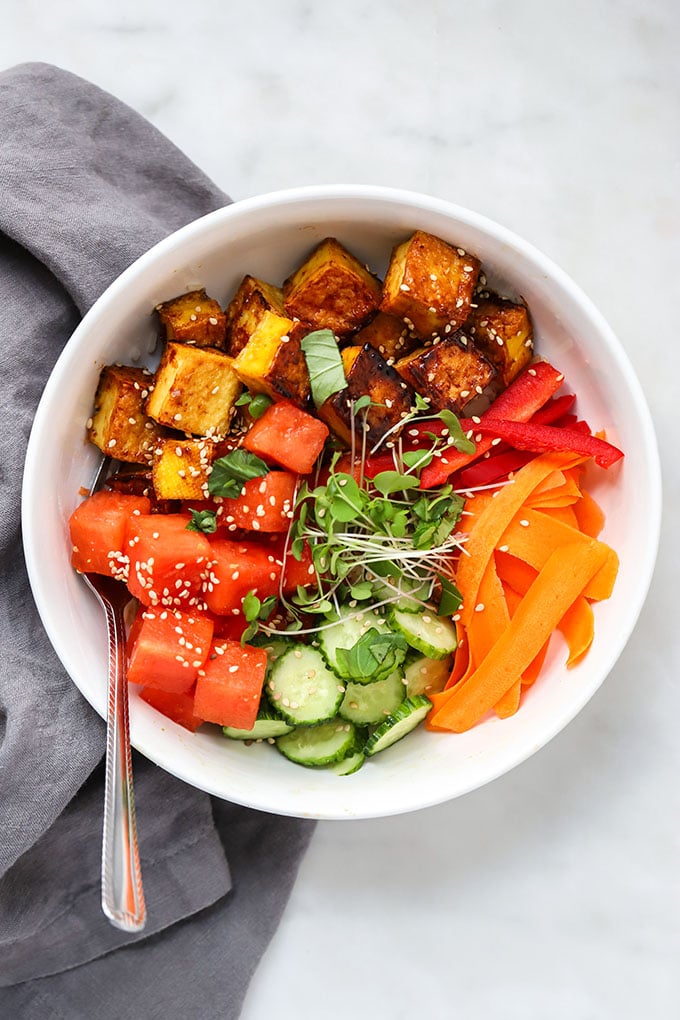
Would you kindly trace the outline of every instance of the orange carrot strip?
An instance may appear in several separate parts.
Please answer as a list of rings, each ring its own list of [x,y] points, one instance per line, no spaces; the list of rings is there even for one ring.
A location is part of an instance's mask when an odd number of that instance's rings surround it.
[[[574,601],[558,624],[558,628],[567,642],[569,648],[568,667],[573,666],[584,656],[590,647],[594,636],[594,616],[592,608],[586,598],[582,596]]]
[[[598,537],[605,523],[605,515],[598,504],[587,490],[583,490],[581,498],[574,506],[574,510],[580,530],[591,537],[596,538]]]
[[[567,506],[557,507],[542,508],[541,512],[569,527],[576,530],[580,530],[577,518],[572,504]]]
[[[608,546],[604,546],[608,553],[602,567],[592,579],[584,591],[584,595],[588,598],[597,601],[605,600],[611,596],[616,578],[618,573],[619,559],[615,550]]]
[[[463,623],[467,625],[476,605],[479,586],[486,567],[505,530],[530,493],[553,471],[579,463],[584,459],[570,454],[551,454],[542,455],[531,461],[518,471],[512,483],[499,489],[476,520],[471,531],[458,567],[457,584],[463,596],[463,605],[460,610]]]
[[[538,510],[534,510],[523,507],[503,534],[502,540],[509,548],[513,555],[525,561],[539,571],[552,552],[557,548],[567,543],[581,542],[585,544],[596,540],[588,538],[579,531]]]
[[[507,718],[516,713],[519,707],[520,703],[522,683],[521,680],[517,680],[499,700],[494,707],[494,711],[499,718]]]
[[[523,596],[536,578],[537,570],[522,560],[507,552],[503,552],[499,550],[496,554],[497,569],[500,577],[506,586],[506,599],[508,588]],[[511,613],[515,613],[510,602],[511,608]]]
[[[515,612],[508,626],[484,660],[467,681],[443,693],[444,703],[439,700],[432,714],[432,725],[457,732],[464,732],[476,724],[505,694],[538,653],[568,609],[603,563],[606,553],[602,545],[593,539],[586,543],[570,543],[555,550],[550,556]]]
[[[521,678],[521,686],[529,686],[534,683],[541,671],[549,646],[550,638],[548,638],[537,655],[523,672]],[[536,576],[536,571],[528,567],[520,561],[516,561],[529,572],[531,576],[521,594],[506,584],[504,584],[506,599],[511,616],[513,615],[523,596],[530,586]]]

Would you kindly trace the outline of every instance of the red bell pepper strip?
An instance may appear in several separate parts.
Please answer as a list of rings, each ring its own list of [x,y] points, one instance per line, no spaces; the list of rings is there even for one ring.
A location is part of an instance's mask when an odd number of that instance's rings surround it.
[[[515,449],[528,450],[536,453],[557,452],[568,452],[593,457],[599,466],[608,468],[618,461],[623,455],[622,451],[606,441],[579,429],[567,429],[551,426],[493,418],[481,422],[475,426],[480,433],[497,437],[510,443]]]
[[[518,470],[534,457],[532,453],[505,448],[502,452],[476,462],[461,470],[452,481],[457,490],[464,491],[478,487],[491,484],[507,477],[509,473]]]
[[[500,419],[526,423],[553,395],[563,382],[563,375],[545,361],[538,361],[523,371],[496,399],[485,413],[480,418],[480,422]],[[475,454],[462,454],[454,450],[432,461],[421,473],[421,488],[428,489],[445,484],[450,474],[483,455],[492,445],[492,437],[484,435],[476,444]],[[460,423],[464,430],[472,428],[479,434],[479,423],[464,421]],[[428,421],[429,431],[433,431],[432,423]]]
[[[565,394],[551,399],[541,408],[532,415],[531,422],[537,424],[554,424],[571,410],[576,398],[576,394]]]

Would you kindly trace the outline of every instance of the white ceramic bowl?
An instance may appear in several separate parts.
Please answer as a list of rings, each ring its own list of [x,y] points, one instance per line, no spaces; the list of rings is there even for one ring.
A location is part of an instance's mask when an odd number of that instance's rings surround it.
[[[566,274],[521,238],[478,214],[426,196],[375,186],[306,187],[242,201],[191,223],[154,247],[116,280],[83,319],[60,358],[45,389],[30,437],[23,490],[23,522],[26,557],[36,603],[53,645],[74,682],[100,715],[105,711],[106,642],[103,615],[82,580],[70,569],[67,519],[80,500],[79,489],[90,484],[99,453],[84,438],[98,375],[103,364],[143,357],[154,340],[154,325],[149,311],[159,302],[199,284],[225,304],[246,272],[279,284],[321,238],[333,234],[378,272],[384,271],[392,246],[418,227],[480,256],[491,282],[526,298],[535,324],[538,351],[564,372],[569,389],[578,393],[579,412],[626,452],[624,462],[608,472],[593,473],[593,492],[608,515],[603,537],[620,553],[621,567],[613,598],[595,607],[596,637],[586,660],[567,672],[563,647],[556,643],[538,682],[528,692],[519,712],[509,720],[490,719],[464,735],[432,734],[422,729],[383,753],[350,778],[294,766],[268,747],[248,747],[223,739],[216,728],[192,734],[158,714],[131,692],[132,745],[159,765],[189,783],[222,798],[276,813],[323,818],[362,818],[399,813],[442,802],[487,783],[527,758],[555,735],[579,712],[610,672],[635,625],[651,579],[657,548],[660,514],[660,473],[655,437],[644,397],[624,352],[602,316]]]

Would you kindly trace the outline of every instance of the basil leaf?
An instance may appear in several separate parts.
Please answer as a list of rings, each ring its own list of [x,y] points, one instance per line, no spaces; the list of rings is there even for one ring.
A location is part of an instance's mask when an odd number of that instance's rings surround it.
[[[462,453],[470,454],[474,453],[476,448],[475,443],[468,439],[463,432],[459,420],[455,414],[448,410],[444,409],[436,416],[444,422],[454,442],[455,449]]]
[[[211,473],[208,479],[208,489],[210,494],[230,498],[236,498],[240,495],[244,482],[254,478],[266,475],[270,470],[267,464],[255,455],[246,450],[240,448],[232,451],[214,462]]]
[[[186,525],[186,530],[200,532],[207,534],[215,533],[217,529],[216,511],[208,510],[195,510],[191,509],[191,521]]]
[[[420,483],[418,479],[411,475],[407,475],[396,471],[384,471],[377,474],[372,481],[374,486],[385,496],[395,492],[419,487]]]
[[[404,660],[409,645],[401,634],[383,633],[371,626],[351,648],[339,648],[335,651],[339,674],[345,679],[366,679],[380,670],[381,674],[387,671],[391,671]]]
[[[460,607],[462,603],[462,596],[460,592],[453,582],[448,578],[438,573],[438,579],[441,585],[441,594],[437,612],[438,616],[449,616],[456,612]]]
[[[315,405],[318,409],[330,396],[345,389],[347,384],[342,360],[334,333],[328,329],[320,329],[307,334],[301,341],[301,346],[309,373],[312,396]]]

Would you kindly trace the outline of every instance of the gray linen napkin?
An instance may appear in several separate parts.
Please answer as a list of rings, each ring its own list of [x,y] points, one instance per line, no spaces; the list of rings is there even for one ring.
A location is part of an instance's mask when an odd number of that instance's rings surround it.
[[[28,64],[0,73],[0,408],[0,543],[2,570],[0,577],[0,1016],[73,1019],[238,1017],[249,979],[278,923],[313,828],[312,823],[276,817],[209,799],[135,754],[135,773],[141,856],[148,910],[147,928],[140,937],[110,927],[99,907],[99,862],[103,791],[104,725],[65,674],[44,633],[31,598],[21,550],[20,491],[24,454],[33,416],[50,369],[82,314],[125,267],[162,237],[196,217],[228,203],[229,199],[145,120],[111,96],[71,74],[45,64]]]

